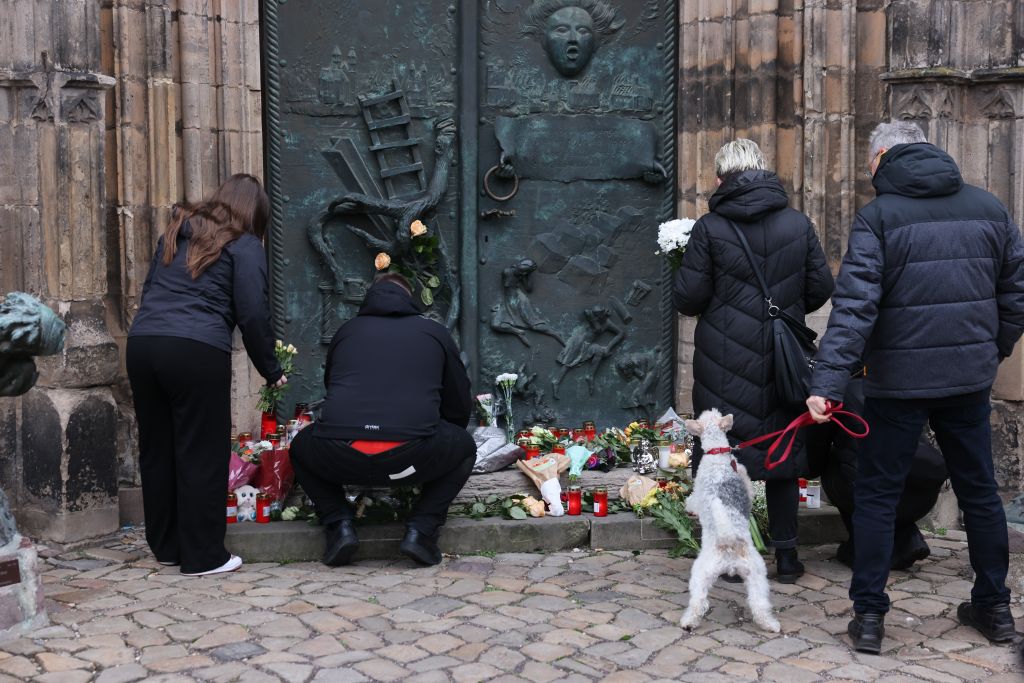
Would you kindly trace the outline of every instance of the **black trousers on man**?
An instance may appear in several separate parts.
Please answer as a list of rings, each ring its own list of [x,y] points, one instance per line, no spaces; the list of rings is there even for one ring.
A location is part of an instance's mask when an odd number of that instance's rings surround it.
[[[1005,584],[1008,571],[1008,532],[1002,503],[997,492],[991,449],[990,404],[987,390],[970,394],[945,398],[909,400],[866,398],[864,414],[871,431],[859,452],[857,480],[854,489],[853,527],[856,540],[853,575],[849,593],[857,613],[886,613],[890,606],[885,590],[893,549],[897,505],[911,469],[919,438],[926,422],[930,423],[945,460],[966,528],[970,561],[976,575],[971,602],[980,608],[1009,604],[1010,594]]]
[[[231,557],[224,545],[226,526],[225,504],[230,450],[230,389],[231,381],[230,354],[200,342],[178,337],[138,336],[127,339],[126,366],[132,389],[139,434],[140,466],[147,542],[159,562],[180,562],[182,573],[202,572],[222,566]]]
[[[319,518],[326,525],[354,518],[354,510],[345,497],[345,485],[382,486],[419,485],[422,494],[414,504],[407,525],[426,535],[434,535],[446,520],[448,508],[468,479],[475,461],[476,447],[472,436],[464,429],[442,420],[433,436],[407,442],[390,450],[377,454],[365,454],[353,448],[345,441],[316,437],[316,424],[299,432],[290,447],[290,455],[297,479],[314,504]]]

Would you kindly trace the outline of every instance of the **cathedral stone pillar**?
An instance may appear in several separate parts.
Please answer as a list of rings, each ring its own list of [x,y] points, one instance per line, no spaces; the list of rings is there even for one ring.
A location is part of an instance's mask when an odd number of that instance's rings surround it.
[[[0,42],[0,240],[0,285],[4,291],[22,289],[38,296],[62,317],[68,328],[64,353],[38,362],[41,375],[37,387],[20,399],[4,399],[0,412],[0,432],[8,446],[3,473],[15,501],[20,529],[28,535],[66,542],[112,532],[118,528],[116,431],[117,411],[110,387],[119,373],[119,353],[108,328],[107,288],[109,246],[105,230],[104,119],[107,93],[115,81],[100,71],[100,3],[44,3],[16,0],[5,10],[8,31]]]

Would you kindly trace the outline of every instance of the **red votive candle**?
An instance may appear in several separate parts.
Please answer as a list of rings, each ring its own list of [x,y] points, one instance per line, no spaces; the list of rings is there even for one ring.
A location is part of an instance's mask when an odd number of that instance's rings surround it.
[[[552,448],[552,453],[559,454],[565,454],[565,446],[561,444],[555,444]]]
[[[662,476],[658,476],[655,480],[659,488],[663,489],[667,487],[668,481],[666,477]]]
[[[582,493],[580,485],[570,485],[568,491],[567,510],[567,514],[576,516],[581,514],[582,500]]]
[[[585,421],[583,424],[583,430],[584,438],[588,441],[593,441],[596,437],[596,424],[592,421]]]
[[[535,444],[530,444],[526,449],[526,461],[536,457],[540,457],[540,446]]]
[[[228,493],[226,500],[226,522],[229,524],[237,523],[238,512],[237,497],[235,493]]]
[[[607,516],[608,510],[608,497],[607,488],[604,486],[595,487],[593,494],[594,516],[599,517]]]
[[[271,505],[269,496],[265,493],[257,493],[256,500],[256,522],[261,523],[269,523],[270,519],[270,509]]]

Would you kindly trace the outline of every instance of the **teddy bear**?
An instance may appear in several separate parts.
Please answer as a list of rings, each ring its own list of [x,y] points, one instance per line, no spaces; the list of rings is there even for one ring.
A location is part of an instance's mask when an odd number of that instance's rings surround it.
[[[256,496],[260,490],[250,485],[244,485],[234,490],[237,499],[238,513],[238,522],[249,521],[255,521],[256,517]]]

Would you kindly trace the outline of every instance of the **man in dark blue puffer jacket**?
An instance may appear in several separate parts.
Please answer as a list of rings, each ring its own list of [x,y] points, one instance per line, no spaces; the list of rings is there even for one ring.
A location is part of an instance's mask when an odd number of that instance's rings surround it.
[[[996,642],[1014,639],[1015,626],[1009,609],[1007,528],[992,465],[989,393],[1000,361],[1009,355],[1024,329],[1024,257],[1019,230],[1000,201],[986,191],[964,183],[954,159],[926,141],[921,129],[911,122],[881,123],[870,136],[870,166],[877,197],[858,212],[837,282],[829,324],[821,342],[807,405],[816,420],[825,421],[826,400],[841,401],[852,369],[866,364],[864,415],[872,431],[860,448],[853,523],[857,540],[850,593],[855,613],[848,630],[856,650],[879,653],[889,601],[885,591],[893,545],[895,511],[924,424],[929,421],[945,458],[967,530],[971,564],[977,576],[970,601],[959,605],[958,618]]]

